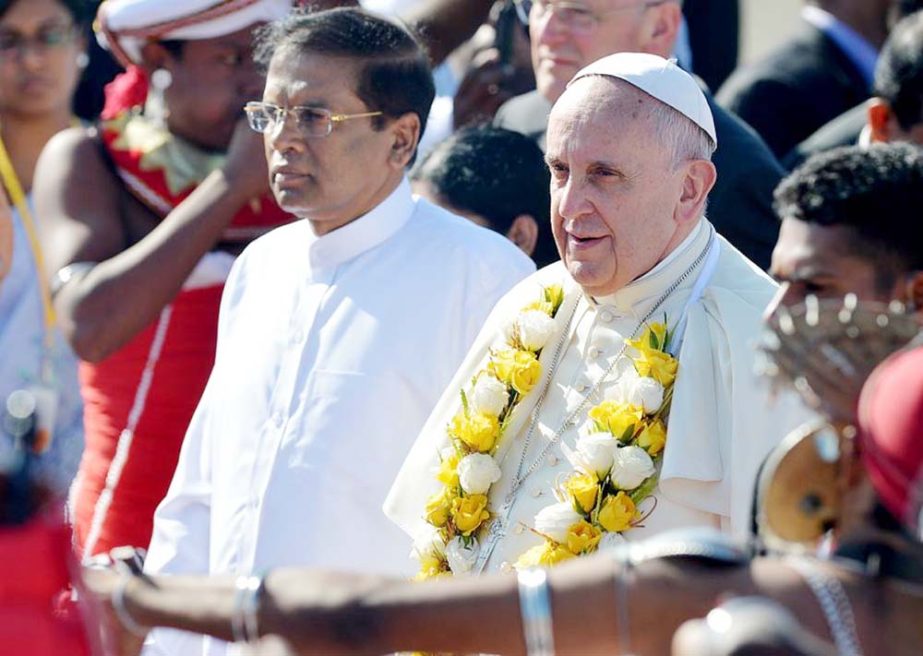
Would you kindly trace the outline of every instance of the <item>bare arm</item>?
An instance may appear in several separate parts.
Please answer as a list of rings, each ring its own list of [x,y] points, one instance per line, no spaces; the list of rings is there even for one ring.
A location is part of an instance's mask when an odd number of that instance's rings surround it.
[[[36,170],[34,196],[43,229],[43,241],[47,249],[47,275],[51,275],[72,262],[98,262],[92,270],[64,286],[56,296],[55,305],[63,329],[74,350],[83,360],[102,361],[148,325],[176,294],[201,257],[213,247],[232,218],[245,203],[269,189],[261,139],[241,124],[235,133],[224,168],[211,173],[197,189],[147,235],[129,247],[122,217],[117,181],[105,163],[95,141],[81,129],[68,130],[52,139],[42,154]]]
[[[418,3],[402,17],[410,24],[413,25],[426,45],[434,66],[439,64],[454,50],[473,35],[480,25],[487,19],[493,0],[426,0]]]
[[[368,576],[328,573],[302,569],[279,569],[268,575],[259,612],[260,633],[282,636],[298,655],[371,654],[416,650],[431,652],[525,654],[525,649],[515,576],[494,576],[447,579],[418,583]],[[745,591],[748,586],[745,567],[742,576],[729,575],[727,571],[650,563],[638,570],[630,585],[630,646],[635,654],[668,654],[672,633],[685,619],[704,615],[714,604],[719,590]],[[623,573],[612,559],[606,555],[566,563],[549,573],[556,653],[587,656],[617,653],[624,635],[616,608],[616,578]],[[234,588],[231,578],[181,577],[158,577],[130,580],[124,597],[129,612],[140,624],[167,626],[231,639]],[[91,581],[91,586],[105,601],[107,588]]]

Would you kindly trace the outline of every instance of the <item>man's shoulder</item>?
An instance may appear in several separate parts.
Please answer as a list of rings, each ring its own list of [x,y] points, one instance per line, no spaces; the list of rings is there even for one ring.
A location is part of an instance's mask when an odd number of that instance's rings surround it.
[[[719,162],[727,164],[719,174],[726,177],[735,175],[735,171],[761,169],[779,179],[784,174],[784,170],[766,143],[752,127],[736,115],[723,107],[709,97],[709,104],[713,114],[718,144],[714,158],[716,167],[721,168]]]
[[[766,98],[774,99],[775,94],[800,91],[809,99],[825,100],[824,93],[842,92],[845,88],[864,95],[867,91],[860,72],[845,53],[827,36],[811,25],[805,25],[795,36],[761,60],[739,69],[727,80],[718,93],[719,103],[736,111],[748,102],[764,102]]]
[[[518,265],[524,265],[531,261],[513,242],[496,232],[480,226],[465,218],[457,215],[422,198],[417,198],[414,213],[407,227],[407,237],[426,243],[426,251],[436,257],[443,257],[452,254],[459,254],[475,260],[486,260],[489,264],[498,258],[511,261]]]
[[[857,144],[866,125],[868,109],[865,103],[861,103],[835,118],[820,128],[797,146],[783,159],[787,168],[793,169],[813,155],[838,147]]]
[[[763,312],[778,288],[777,283],[767,274],[729,242],[719,235],[719,241],[721,249],[717,267],[708,286],[709,290],[726,298],[735,298],[745,306],[749,306],[755,311],[757,316],[762,316]]]
[[[515,97],[509,100],[500,107],[494,119],[494,126],[518,132],[534,137],[545,132],[552,104],[536,90]]]
[[[313,235],[308,221],[303,219],[298,219],[275,228],[257,238],[248,244],[237,259],[238,266],[257,260],[261,262],[266,261],[280,261],[280,257],[284,259],[286,253],[295,249],[301,249]]]

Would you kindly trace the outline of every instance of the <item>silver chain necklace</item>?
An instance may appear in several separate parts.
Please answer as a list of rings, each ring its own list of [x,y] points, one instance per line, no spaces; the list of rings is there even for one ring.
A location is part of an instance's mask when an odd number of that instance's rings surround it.
[[[613,359],[605,371],[584,395],[580,403],[565,419],[524,473],[523,470],[526,456],[534,434],[541,408],[551,384],[563,346],[569,337],[571,323],[579,305],[579,300],[569,318],[556,348],[542,392],[530,416],[530,423],[524,442],[514,481],[506,499],[514,496],[522,484],[538,467],[552,447],[559,442],[563,434],[607,379],[627,348],[627,340]],[[706,257],[712,246],[711,240],[708,245],[690,265],[664,292],[640,321],[628,338],[628,340],[634,339],[640,331],[668,298],[693,272]]]
[[[514,480],[505,498],[488,531],[485,542],[480,549],[474,571],[481,572],[504,530],[508,515],[515,501],[517,493],[526,479],[533,473],[552,447],[557,443],[571,422],[583,409],[589,400],[607,378],[627,348],[627,344],[623,344],[622,348],[602,375],[584,396],[579,406],[568,415],[538,456],[523,473],[523,467],[538,421],[538,417],[560,359],[564,345],[570,336],[571,324],[580,303],[579,299],[573,307],[556,346],[543,387],[530,416],[530,421]],[[714,244],[714,239],[710,239],[708,244],[684,272],[664,292],[640,321],[628,339],[633,339],[637,333],[647,322],[667,299],[692,273],[707,256]]]

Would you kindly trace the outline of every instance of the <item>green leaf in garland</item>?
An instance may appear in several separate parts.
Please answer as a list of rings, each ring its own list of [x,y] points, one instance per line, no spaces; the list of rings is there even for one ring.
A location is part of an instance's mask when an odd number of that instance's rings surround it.
[[[638,487],[629,493],[629,497],[636,506],[642,502],[643,500],[652,495],[658,484],[659,480],[659,472],[648,478]]]

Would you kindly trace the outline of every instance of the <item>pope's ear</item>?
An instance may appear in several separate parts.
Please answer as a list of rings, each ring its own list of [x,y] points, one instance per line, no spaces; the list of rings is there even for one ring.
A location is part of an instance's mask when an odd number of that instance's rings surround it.
[[[710,160],[698,159],[685,162],[682,191],[675,212],[675,218],[680,222],[689,222],[699,217],[703,212],[708,194],[713,187],[717,178],[717,173],[714,165]]]

